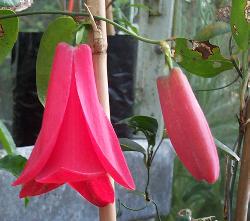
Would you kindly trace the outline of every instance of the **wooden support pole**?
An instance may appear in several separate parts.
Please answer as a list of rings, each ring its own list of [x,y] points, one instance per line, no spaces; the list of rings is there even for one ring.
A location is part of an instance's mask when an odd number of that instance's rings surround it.
[[[240,175],[238,187],[237,198],[236,210],[235,217],[235,221],[247,221],[248,206],[250,195],[250,123],[247,123],[246,128],[244,139],[242,154],[241,160]],[[248,99],[246,103],[246,120],[250,119],[250,99]]]
[[[107,116],[110,117],[109,97],[108,90],[107,67],[107,50],[106,23],[102,21],[96,21],[97,25],[101,32],[99,36],[98,33],[91,33],[90,40],[90,44],[92,48],[93,52],[93,62],[95,74],[96,83],[97,91],[99,98],[100,103],[101,103]],[[87,0],[86,2],[92,14],[104,17],[106,17],[106,9],[105,0]],[[99,209],[100,221],[116,221],[116,214],[115,203]]]
[[[105,0],[106,4],[106,16],[109,20],[113,20],[113,13],[112,0]],[[109,24],[107,24],[107,34],[108,36],[115,35],[115,30],[113,25]]]

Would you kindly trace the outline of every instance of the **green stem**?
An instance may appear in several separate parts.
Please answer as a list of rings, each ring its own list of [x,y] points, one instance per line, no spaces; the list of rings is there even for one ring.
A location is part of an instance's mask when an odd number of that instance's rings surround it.
[[[161,40],[160,45],[165,56],[165,62],[167,66],[168,66],[170,70],[173,68],[173,65],[171,57],[171,49],[168,43],[166,42],[168,41],[162,41]]]
[[[152,199],[151,201],[155,207],[156,211],[156,216],[157,214],[158,221],[161,221],[160,213],[159,212],[158,206]]]
[[[145,199],[146,201],[150,201],[150,197],[149,194],[148,189],[150,182],[150,167],[147,166],[147,179],[145,189]]]
[[[0,19],[4,19],[16,17],[30,16],[33,15],[64,15],[73,17],[78,16],[88,17],[89,15],[88,13],[84,12],[75,12],[57,11],[35,11],[33,12],[22,12],[14,14],[2,16],[0,16]],[[97,20],[101,20],[106,22],[114,26],[120,30],[130,35],[139,40],[147,43],[160,45],[162,41],[171,41],[175,39],[169,38],[171,39],[160,40],[148,39],[150,38],[143,37],[129,30],[115,22],[103,17],[99,16],[92,16]]]
[[[229,50],[230,58],[232,59],[230,59],[232,63],[233,64],[235,69],[240,77],[243,78],[243,77],[242,73],[237,63],[236,62],[235,58],[233,54],[233,50],[232,41],[233,37],[232,34],[229,40]]]
[[[121,202],[120,203],[121,205],[128,210],[135,211],[135,212],[140,211],[146,209],[148,205],[146,205],[140,208],[133,208],[128,206]]]
[[[162,137],[154,152],[152,157],[151,161],[152,163],[154,159],[162,143],[164,139],[164,137]]]
[[[247,89],[249,79],[250,75],[250,72],[248,72],[248,51],[244,51],[242,54],[242,59],[243,69],[242,73],[243,71],[243,82],[241,87],[240,96],[240,112],[242,112],[244,110],[245,106],[245,101]]]
[[[151,155],[152,149],[151,151],[151,146],[149,145],[147,149],[147,158],[146,165],[147,175],[147,179],[145,188],[144,192],[145,196],[145,200],[147,201],[151,201],[150,200],[148,189],[150,181],[150,175],[151,161],[152,153]]]
[[[115,22],[106,18],[99,16],[92,16],[97,20],[101,20],[112,25],[122,31],[126,33],[140,41],[151,44],[159,45],[162,49],[165,56],[165,59],[166,63],[171,70],[173,67],[171,55],[171,50],[167,41],[172,41],[176,38],[172,38],[160,40],[150,39],[139,35],[129,30]],[[35,15],[64,15],[74,17],[89,17],[89,14],[86,12],[77,12],[57,11],[36,11],[34,12],[20,12],[15,14],[0,16],[0,20],[2,19],[6,19],[15,17],[19,17]]]

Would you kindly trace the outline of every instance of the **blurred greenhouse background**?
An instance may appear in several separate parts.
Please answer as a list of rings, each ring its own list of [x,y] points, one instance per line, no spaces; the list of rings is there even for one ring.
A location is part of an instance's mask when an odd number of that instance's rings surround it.
[[[239,82],[221,90],[209,91],[198,91],[201,89],[211,89],[223,86],[229,83],[235,79],[237,75],[234,71],[227,71],[217,77],[211,79],[196,77],[185,72],[188,76],[199,102],[203,109],[208,120],[210,126],[215,137],[232,148],[237,138],[238,124],[236,115],[238,111],[238,94]],[[172,221],[176,220],[176,215],[180,209],[189,208],[192,210],[194,217],[201,217],[214,215],[219,220],[223,220],[223,201],[224,179],[223,175],[224,167],[224,155],[220,153],[221,157],[221,176],[219,181],[215,185],[211,186],[204,183],[198,183],[191,177],[180,163],[178,159],[175,160],[174,175],[172,194],[172,206],[169,216],[162,218],[166,221]],[[213,24],[219,20],[218,9],[229,5],[231,1],[223,0],[175,0],[167,2],[169,6],[174,5],[171,9],[172,13],[167,14],[173,16],[168,18],[164,17],[166,25],[168,19],[171,23],[172,28],[166,32],[169,36],[165,37],[176,36],[194,39],[201,30],[208,25]],[[133,30],[143,34],[143,30],[147,29],[147,25],[151,26],[155,24],[145,22],[150,15],[151,5],[162,5],[162,0],[138,0],[132,1],[133,5],[131,8],[129,0],[114,0],[114,13],[115,17],[120,23],[129,27]],[[6,61],[0,67],[0,117],[10,129],[12,129],[13,107],[13,101],[12,92],[15,79],[15,71],[9,55]],[[138,91],[139,86],[135,84],[135,113],[146,114],[156,117],[163,126],[162,120],[159,116],[159,106],[155,107],[158,101],[155,97],[155,86],[144,87],[143,90],[149,90],[145,92]],[[28,32],[36,32],[43,31],[50,20],[51,16],[35,17],[31,17],[21,18],[21,31]],[[59,9],[63,9],[65,1],[35,0],[34,6],[28,11]],[[211,43],[220,46],[223,56],[229,56],[229,45],[230,33],[217,36],[211,39]],[[139,73],[140,64],[145,59],[139,51],[137,66],[137,78],[136,83],[141,82],[142,73]],[[143,77],[143,81],[147,82],[147,78],[155,79],[157,73],[153,73],[144,69]],[[152,93],[155,104],[153,104],[142,99],[151,99],[143,95]],[[159,71],[157,60],[151,60],[150,66]],[[150,46],[146,46],[138,45],[145,50],[155,50]],[[163,29],[168,29],[168,26],[164,27],[160,25],[157,28],[160,34]],[[153,108],[156,108],[156,112],[152,113]],[[152,34],[157,37],[157,31]],[[162,19],[160,15],[155,19]]]

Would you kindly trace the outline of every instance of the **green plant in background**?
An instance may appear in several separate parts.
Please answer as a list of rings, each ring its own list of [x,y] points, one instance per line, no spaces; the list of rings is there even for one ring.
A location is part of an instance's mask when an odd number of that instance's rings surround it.
[[[132,31],[137,34],[139,33],[138,27],[134,24],[134,21],[137,13],[135,12],[139,10],[139,9],[147,11],[150,11],[150,8],[147,6],[148,5],[135,3],[137,1],[131,0],[113,0],[112,2],[113,6],[113,10],[114,20],[121,25]]]
[[[41,18],[35,16],[31,19],[27,17],[24,17],[20,19],[20,30],[24,32],[41,32],[45,29],[52,18],[51,16],[45,16]],[[56,10],[60,9],[61,5],[59,0],[55,1],[43,0],[36,0],[34,5],[30,8],[25,11],[30,12],[38,10]]]
[[[13,176],[18,177],[23,169],[27,161],[28,160],[24,157],[18,154],[16,149],[16,145],[9,131],[2,121],[0,119],[0,143],[5,151],[7,153],[5,154],[1,153],[0,165],[0,169],[7,171],[13,175]],[[28,202],[28,198],[25,198],[25,206],[27,206]]]

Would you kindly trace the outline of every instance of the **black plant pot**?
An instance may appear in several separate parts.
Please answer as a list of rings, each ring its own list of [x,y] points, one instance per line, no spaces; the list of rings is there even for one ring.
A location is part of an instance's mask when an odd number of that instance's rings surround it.
[[[107,53],[108,57],[108,69],[109,91],[110,98],[111,116],[111,120],[118,136],[121,137],[131,137],[132,133],[126,125],[122,124],[115,124],[119,121],[133,114],[134,94],[134,79],[136,67],[137,57],[137,49],[138,43],[135,39],[130,36],[124,35],[118,35],[114,36],[108,36],[108,45],[109,45]]]
[[[13,50],[12,63],[16,65],[16,79],[14,83],[14,88],[13,92],[14,102],[13,133],[16,144],[19,146],[33,145],[35,141],[41,126],[43,107],[39,102],[37,97],[35,81],[35,70],[37,53],[42,33],[20,33],[17,44]],[[119,137],[129,137],[131,133],[127,126],[115,124],[122,119],[130,116],[133,114],[134,92],[134,79],[137,54],[137,41],[129,36],[121,35],[108,37],[108,73],[111,115],[111,119],[116,132]]]

